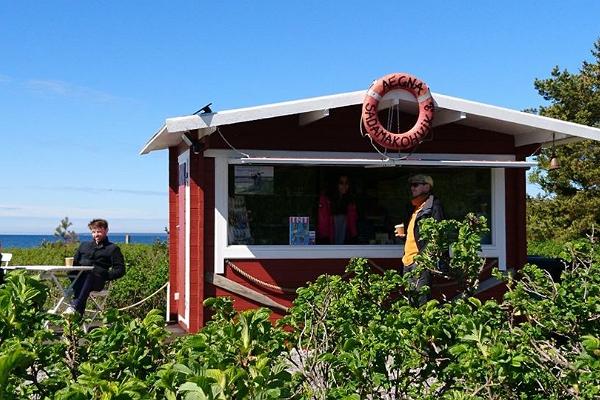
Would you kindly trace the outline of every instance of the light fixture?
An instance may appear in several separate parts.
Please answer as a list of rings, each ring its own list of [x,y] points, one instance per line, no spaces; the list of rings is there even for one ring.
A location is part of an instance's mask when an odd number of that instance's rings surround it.
[[[204,150],[206,149],[206,144],[204,140],[201,141],[196,139],[192,140],[185,134],[185,133],[181,135],[182,140],[190,147],[192,152],[195,154],[199,154]]]
[[[560,163],[557,157],[556,158],[555,145],[555,133],[553,132],[552,148],[551,157],[551,158],[548,170],[556,170],[560,168]]]

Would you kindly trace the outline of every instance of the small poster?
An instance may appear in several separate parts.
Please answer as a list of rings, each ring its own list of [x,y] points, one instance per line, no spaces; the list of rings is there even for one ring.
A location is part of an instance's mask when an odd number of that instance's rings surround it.
[[[311,234],[309,230],[309,216],[299,216],[295,217],[289,217],[289,245],[310,245]]]
[[[228,242],[230,245],[249,244],[253,244],[253,239],[250,231],[250,227],[248,218],[248,214],[245,203],[245,199],[243,196],[229,197],[229,215],[228,238]]]
[[[274,167],[270,166],[244,166],[237,165],[234,169],[234,189],[236,195],[244,194],[247,195],[262,195],[273,194],[274,182]]]

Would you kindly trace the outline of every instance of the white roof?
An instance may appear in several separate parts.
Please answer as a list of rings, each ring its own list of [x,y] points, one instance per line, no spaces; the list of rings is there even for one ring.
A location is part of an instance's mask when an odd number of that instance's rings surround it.
[[[491,105],[439,94],[431,93],[437,106],[434,122],[435,126],[453,122],[468,126],[513,135],[515,139],[515,145],[520,146],[537,143],[548,144],[552,142],[554,137],[557,143],[575,141],[583,139],[591,139],[600,141],[600,129],[583,125]],[[211,134],[219,126],[297,114],[307,123],[327,116],[330,109],[362,104],[366,91],[359,91],[271,104],[182,117],[168,118],[165,123],[152,137],[141,150],[141,155],[178,145],[182,140],[182,133],[199,130],[199,137]],[[416,108],[411,104],[416,102],[413,96],[404,90],[389,92],[379,105],[385,107],[397,101],[402,109],[410,112]]]

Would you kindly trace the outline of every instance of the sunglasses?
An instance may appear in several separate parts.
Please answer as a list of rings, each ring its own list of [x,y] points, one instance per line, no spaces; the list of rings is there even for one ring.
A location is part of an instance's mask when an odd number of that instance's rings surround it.
[[[412,187],[418,187],[419,185],[423,185],[426,183],[418,182],[414,182],[409,185]]]

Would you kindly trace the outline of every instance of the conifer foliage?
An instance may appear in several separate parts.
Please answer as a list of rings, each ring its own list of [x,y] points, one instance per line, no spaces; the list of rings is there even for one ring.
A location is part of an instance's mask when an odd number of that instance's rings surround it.
[[[552,239],[571,240],[590,234],[593,227],[598,227],[600,223],[600,141],[585,140],[580,142],[545,148],[537,158],[540,166],[534,170],[530,178],[532,182],[539,184],[545,193],[541,196],[528,199],[528,229],[529,239],[536,240]],[[535,79],[534,85],[540,94],[549,104],[536,110],[541,115],[600,128],[600,37],[594,44],[592,51],[593,61],[583,61],[579,73],[572,73],[555,66],[548,79]],[[559,169],[549,170],[550,160],[554,154],[561,164]]]

